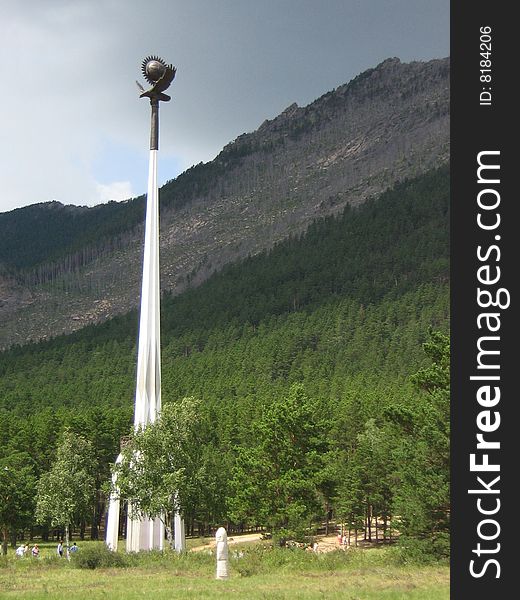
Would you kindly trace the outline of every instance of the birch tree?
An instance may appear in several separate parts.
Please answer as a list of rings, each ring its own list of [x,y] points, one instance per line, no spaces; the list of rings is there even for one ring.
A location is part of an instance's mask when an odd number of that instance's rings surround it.
[[[138,518],[159,518],[163,522],[170,545],[172,545],[172,513],[177,510],[184,515],[198,495],[197,491],[201,485],[200,476],[201,465],[198,460],[202,449],[197,436],[197,426],[199,403],[192,398],[186,398],[174,404],[166,404],[163,408],[160,418],[133,433],[122,452],[123,460],[114,467],[118,482],[113,490],[122,498],[131,502],[133,514]]]
[[[81,436],[74,434],[69,430],[65,430],[58,444],[56,451],[56,460],[50,470],[42,475],[37,486],[36,520],[41,523],[49,523],[52,527],[63,526],[65,533],[65,545],[69,547],[69,529],[71,524],[75,524],[91,510],[95,494],[95,479],[96,467],[93,448],[90,442]]]

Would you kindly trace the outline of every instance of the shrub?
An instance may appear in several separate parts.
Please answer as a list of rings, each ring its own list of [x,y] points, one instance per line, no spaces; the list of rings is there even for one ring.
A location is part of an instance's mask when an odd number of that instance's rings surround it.
[[[278,572],[293,572],[320,571],[336,572],[352,562],[352,558],[355,553],[338,550],[334,552],[316,554],[296,545],[282,548],[275,545],[259,545],[249,548],[244,548],[241,552],[231,554],[231,567],[243,577],[266,573]]]
[[[271,548],[258,545],[245,550],[239,554],[232,554],[231,557],[230,563],[233,569],[237,571],[242,577],[247,577],[261,573],[265,567],[264,563],[265,559],[266,548],[272,549]]]
[[[448,533],[438,533],[437,535],[429,538],[420,539],[416,538],[401,537],[398,544],[397,550],[400,558],[400,562],[407,564],[431,564],[437,562],[448,562],[450,555],[450,538]]]
[[[122,567],[126,566],[126,563],[124,555],[112,551],[103,543],[87,545],[76,553],[71,559],[75,567],[83,569],[91,569],[113,567]]]

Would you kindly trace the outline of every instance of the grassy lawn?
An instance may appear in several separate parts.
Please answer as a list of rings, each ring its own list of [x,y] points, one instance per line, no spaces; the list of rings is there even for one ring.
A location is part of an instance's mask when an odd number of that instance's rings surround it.
[[[53,548],[43,548],[41,559],[15,559],[12,555],[0,562],[0,598],[36,599],[43,598],[60,600],[109,598],[113,600],[151,598],[155,600],[208,598],[283,599],[339,598],[349,600],[444,600],[449,598],[449,568],[445,566],[415,566],[398,564],[392,551],[380,549],[345,552],[339,551],[316,556],[300,550],[267,549],[262,546],[232,548],[231,577],[225,581],[215,581],[215,558],[204,551],[180,556],[171,553],[143,555],[123,556],[125,566],[113,568],[80,569],[74,560],[70,562],[53,557]]]

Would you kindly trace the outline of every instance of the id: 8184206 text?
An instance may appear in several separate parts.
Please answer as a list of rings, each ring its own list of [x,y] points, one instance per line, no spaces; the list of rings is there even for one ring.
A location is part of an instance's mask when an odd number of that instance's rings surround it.
[[[492,80],[492,62],[491,58],[492,46],[492,28],[489,26],[482,26],[480,29],[480,77],[481,89],[479,99],[480,106],[491,106],[492,102],[492,88],[491,84]]]

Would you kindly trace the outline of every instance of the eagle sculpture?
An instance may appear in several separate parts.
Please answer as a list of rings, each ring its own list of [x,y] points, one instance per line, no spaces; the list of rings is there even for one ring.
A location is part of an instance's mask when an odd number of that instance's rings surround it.
[[[135,81],[140,91],[140,98],[144,97],[148,97],[152,100],[168,101],[172,98],[163,92],[171,85],[176,73],[176,68],[171,65],[167,65],[162,59],[156,56],[150,56],[143,60],[142,67],[143,76],[152,86],[149,90],[145,90],[141,84]]]

